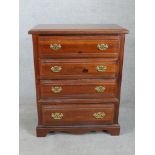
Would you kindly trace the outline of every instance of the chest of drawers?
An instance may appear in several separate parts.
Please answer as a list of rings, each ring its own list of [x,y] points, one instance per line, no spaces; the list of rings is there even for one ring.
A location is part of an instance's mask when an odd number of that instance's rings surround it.
[[[120,96],[122,73],[124,46],[125,34],[129,32],[125,29],[117,25],[38,25],[29,31],[29,34],[32,34],[34,59],[37,106],[38,116],[38,124],[36,130],[38,137],[43,137],[49,132],[63,132],[76,133],[78,134],[93,131],[105,131],[113,135],[119,135],[120,131],[120,127],[118,123]]]

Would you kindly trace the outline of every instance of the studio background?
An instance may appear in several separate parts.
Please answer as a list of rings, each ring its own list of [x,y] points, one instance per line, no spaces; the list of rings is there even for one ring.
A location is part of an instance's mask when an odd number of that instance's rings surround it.
[[[20,0],[20,65],[20,145],[20,151],[21,155],[36,155],[62,155],[85,155],[89,154],[120,155],[134,155],[134,94],[135,96],[134,87],[134,67],[135,37],[134,27],[135,25],[134,0],[84,0]],[[76,135],[60,134],[50,135],[44,138],[35,138],[35,129],[37,122],[37,118],[35,98],[34,68],[33,61],[32,40],[30,35],[28,35],[28,30],[38,24],[118,24],[129,30],[129,34],[126,35],[124,59],[121,101],[120,115],[121,135],[118,137],[113,137],[104,133],[89,134],[74,136]]]

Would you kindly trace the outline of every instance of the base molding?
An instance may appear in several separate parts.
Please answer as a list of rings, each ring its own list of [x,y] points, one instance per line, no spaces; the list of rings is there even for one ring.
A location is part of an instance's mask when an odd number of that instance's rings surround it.
[[[38,125],[36,129],[36,136],[39,137],[44,137],[50,132],[64,132],[74,134],[82,134],[95,131],[95,132],[99,131],[103,131],[108,133],[112,135],[113,136],[118,136],[120,133],[120,128],[119,124],[115,124],[111,125],[88,125],[72,126],[46,126]]]

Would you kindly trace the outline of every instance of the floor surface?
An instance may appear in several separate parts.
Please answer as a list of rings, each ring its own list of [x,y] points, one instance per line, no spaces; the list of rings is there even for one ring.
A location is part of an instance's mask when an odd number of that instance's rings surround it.
[[[129,104],[121,104],[119,121],[121,126],[121,132],[120,136],[110,136],[110,135],[103,132],[83,134],[84,135],[75,135],[62,133],[52,134],[48,134],[46,137],[42,138],[37,138],[35,135],[35,129],[37,121],[37,115],[35,105],[35,103],[29,102],[31,103],[26,102],[28,103],[24,103],[20,104],[20,155],[134,155],[134,143],[135,139],[134,132],[134,109],[133,104],[127,103]]]

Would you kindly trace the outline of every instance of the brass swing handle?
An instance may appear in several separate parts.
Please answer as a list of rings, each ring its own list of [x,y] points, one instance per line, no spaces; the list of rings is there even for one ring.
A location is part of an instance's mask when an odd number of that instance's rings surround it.
[[[53,86],[51,89],[52,92],[55,93],[61,93],[62,91],[62,87],[60,86]]]
[[[52,113],[51,116],[53,119],[58,120],[62,119],[63,117],[63,113],[55,112],[56,113]]]
[[[97,112],[92,115],[97,119],[101,119],[105,117],[107,115],[103,112]]]
[[[107,89],[103,86],[96,86],[95,89],[97,93],[102,93]]]
[[[56,51],[57,50],[61,49],[62,45],[61,47],[61,44],[50,44],[50,47],[51,49]]]
[[[103,72],[107,70],[107,66],[97,66],[96,69],[98,72]]]
[[[107,50],[109,47],[109,45],[107,44],[99,44],[98,43],[97,48],[102,51],[104,50]]]
[[[57,72],[56,73],[61,71],[62,69],[62,67],[60,66],[53,66],[52,68],[51,66],[51,71],[53,72]]]

